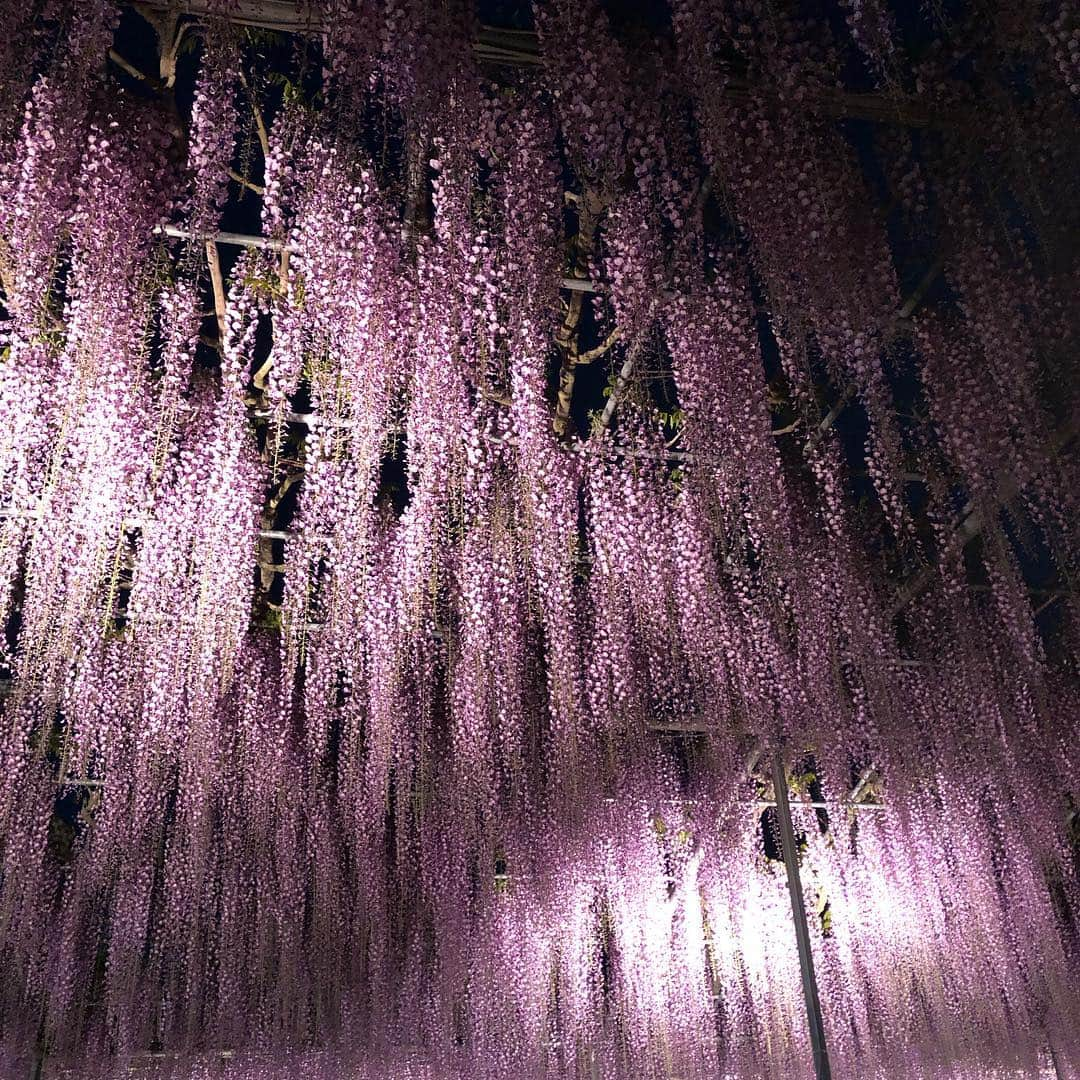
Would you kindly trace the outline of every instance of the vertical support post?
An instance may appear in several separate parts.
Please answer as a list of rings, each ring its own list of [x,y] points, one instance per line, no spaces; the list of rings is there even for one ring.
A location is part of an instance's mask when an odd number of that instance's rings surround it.
[[[782,751],[776,751],[772,766],[773,784],[781,837],[781,846],[785,864],[798,950],[802,984],[817,1080],[831,1080],[831,1070],[826,1043],[824,1027],[817,987],[793,826],[788,795],[788,782]]]
[[[1056,1051],[1052,1042],[1048,1040],[1047,1046],[1051,1064],[1055,1077],[1059,1080],[1064,1080]]]
[[[45,1074],[45,1066],[47,1054],[46,1031],[46,1021],[48,1005],[47,1000],[43,1002],[40,1022],[35,1043],[29,1076],[29,1080],[44,1080]]]
[[[205,243],[207,259],[211,280],[220,347],[224,350],[226,331],[226,299],[223,276],[216,242],[209,238]]]

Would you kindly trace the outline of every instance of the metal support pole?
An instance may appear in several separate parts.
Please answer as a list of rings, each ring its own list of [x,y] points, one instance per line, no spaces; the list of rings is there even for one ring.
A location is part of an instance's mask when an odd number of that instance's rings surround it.
[[[774,757],[772,769],[774,790],[781,837],[781,844],[786,870],[797,943],[804,997],[817,1080],[831,1080],[831,1071],[810,943],[810,939],[798,862],[798,855],[790,809],[787,776],[782,753],[778,750]]]
[[[1056,1051],[1052,1042],[1048,1040],[1047,1046],[1051,1064],[1055,1077],[1059,1080],[1064,1080]]]

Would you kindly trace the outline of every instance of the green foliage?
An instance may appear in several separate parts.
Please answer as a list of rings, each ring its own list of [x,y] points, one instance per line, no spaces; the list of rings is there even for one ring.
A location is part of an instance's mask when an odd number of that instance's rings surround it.
[[[831,936],[832,930],[832,914],[831,905],[823,889],[819,889],[817,898],[816,911],[819,917],[822,935],[825,937]]]
[[[52,723],[43,723],[36,727],[30,738],[31,747],[36,754],[51,759],[58,760],[61,754],[63,738],[63,726],[58,716]]]
[[[274,47],[286,42],[288,38],[281,32],[269,28],[250,26],[244,28],[245,42],[256,47]]]
[[[313,99],[309,99],[302,86],[283,73],[279,72],[270,72],[267,78],[268,85],[279,87],[282,92],[282,99],[285,104],[299,107],[309,111],[318,104],[318,95]]]
[[[286,295],[279,280],[275,277],[268,277],[252,271],[244,277],[242,283],[245,288],[273,299],[283,299]],[[298,277],[294,279],[293,302],[298,308],[302,308],[305,294],[303,279]]]
[[[602,394],[604,398],[610,398],[620,383],[620,371],[613,370],[609,373],[606,385],[603,389]]]

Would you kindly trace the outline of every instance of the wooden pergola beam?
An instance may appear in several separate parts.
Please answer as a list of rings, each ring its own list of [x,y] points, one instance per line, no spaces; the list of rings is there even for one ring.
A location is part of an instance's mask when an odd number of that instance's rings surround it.
[[[991,521],[987,515],[988,509],[970,502],[965,507],[954,529],[952,542],[962,549],[980,535]],[[932,581],[936,571],[936,564],[925,564],[916,571],[911,576],[899,589],[894,614],[900,614]],[[1053,435],[1047,453],[1047,460],[1055,460],[1068,446],[1080,431],[1080,421],[1075,419],[1068,422]],[[1002,483],[996,509],[1001,508],[1020,493],[1020,486],[1014,477],[1008,477]],[[1052,594],[1051,600],[1068,593],[1066,588]]]
[[[289,33],[318,34],[324,29],[317,6],[308,0],[231,0],[227,13],[215,12],[215,0],[133,0],[132,7],[153,17],[165,12],[176,15],[227,19],[238,24]],[[809,109],[827,117],[860,120],[916,128],[938,126],[947,121],[921,101],[892,94],[858,93],[829,89],[817,91],[805,99]],[[503,28],[480,24],[474,44],[475,55],[483,62],[512,66],[538,66],[542,60],[535,31]],[[744,79],[728,78],[724,84],[724,94],[737,101],[749,101],[759,90]]]

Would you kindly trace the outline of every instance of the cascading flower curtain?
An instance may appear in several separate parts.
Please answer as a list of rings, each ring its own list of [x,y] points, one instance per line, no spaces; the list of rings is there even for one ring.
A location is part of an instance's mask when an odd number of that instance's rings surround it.
[[[811,1077],[813,1064],[768,764],[779,751],[787,767],[812,947],[835,1076],[951,1078],[1080,1076],[1076,567],[1077,263],[1076,13],[1068,3],[912,13],[883,1],[817,4],[684,0],[653,6],[538,0],[523,29],[491,31],[489,5],[361,2],[122,4],[0,2],[0,85],[0,752],[0,1075],[13,1077],[452,1078]]]

